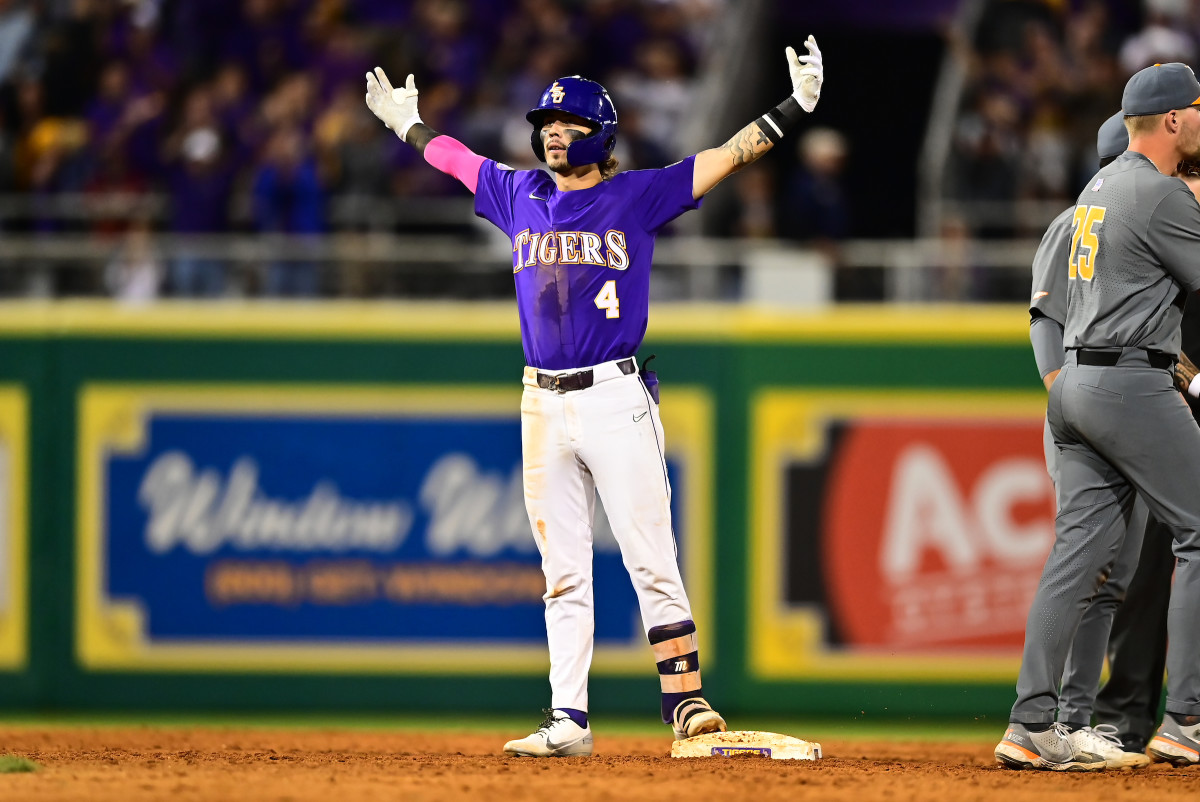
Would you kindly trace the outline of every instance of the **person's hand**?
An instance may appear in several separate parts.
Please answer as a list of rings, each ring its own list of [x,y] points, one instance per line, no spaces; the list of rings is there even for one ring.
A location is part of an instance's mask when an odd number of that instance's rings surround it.
[[[1173,372],[1174,386],[1181,392],[1196,397],[1200,387],[1193,387],[1200,373],[1200,369],[1181,350]]]
[[[393,88],[383,68],[377,67],[373,71],[366,74],[367,90],[365,98],[367,106],[386,126],[394,131],[403,139],[412,125],[421,122],[417,108],[418,91],[415,87],[414,76],[409,74],[405,86]]]
[[[814,37],[810,35],[804,43],[808,51],[806,56],[798,57],[796,51],[790,46],[786,48],[786,53],[793,90],[793,96],[806,112],[812,112],[819,101],[824,75],[822,57]]]

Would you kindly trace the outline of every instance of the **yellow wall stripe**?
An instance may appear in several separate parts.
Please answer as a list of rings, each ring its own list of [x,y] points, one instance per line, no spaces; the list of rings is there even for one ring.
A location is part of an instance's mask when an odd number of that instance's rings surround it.
[[[81,301],[0,303],[0,335],[46,335],[194,338],[208,337],[439,340],[478,340],[519,341],[519,329],[515,301],[471,303],[384,301],[376,302],[331,301],[309,302],[225,301],[203,303],[166,301],[146,306],[121,305],[106,301]],[[656,304],[650,314],[649,336],[655,339],[718,342],[879,342],[975,342],[1016,343],[1028,341],[1028,312],[1019,305],[947,306],[840,305],[823,310],[784,309],[706,304]]]

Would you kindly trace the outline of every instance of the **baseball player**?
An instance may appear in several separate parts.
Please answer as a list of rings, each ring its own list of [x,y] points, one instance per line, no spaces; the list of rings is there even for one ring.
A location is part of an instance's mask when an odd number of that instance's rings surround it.
[[[1200,606],[1200,494],[1195,493],[1195,477],[1200,475],[1200,431],[1172,385],[1184,291],[1200,291],[1200,263],[1194,257],[1200,241],[1200,206],[1182,181],[1171,176],[1180,161],[1200,158],[1200,83],[1187,65],[1175,63],[1148,67],[1131,77],[1123,91],[1122,108],[1130,138],[1129,149],[1097,174],[1079,196],[1072,217],[1072,240],[1068,255],[1068,301],[1064,327],[1065,364],[1050,388],[1048,416],[1058,458],[1056,541],[1048,558],[1027,621],[1025,645],[1010,726],[994,752],[998,760],[1010,767],[1076,771],[1105,769],[1105,757],[1079,749],[1064,724],[1055,721],[1059,686],[1069,649],[1085,609],[1123,543],[1137,493],[1173,535],[1176,566],[1169,616],[1167,713],[1148,749],[1160,759],[1182,764],[1200,762],[1200,641],[1189,618]]]
[[[528,115],[533,151],[549,170],[517,171],[481,156],[421,123],[413,75],[394,90],[381,68],[367,75],[366,103],[378,117],[438,169],[459,179],[475,196],[475,211],[510,236],[525,367],[521,407],[524,497],[531,528],[542,557],[552,698],[544,721],[531,735],[504,744],[507,754],[542,757],[591,755],[594,740],[588,721],[587,681],[593,652],[592,531],[595,492],[599,492],[638,597],[642,620],[660,674],[662,718],[678,740],[727,728],[724,720],[702,696],[697,632],[678,568],[655,377],[639,370],[634,357],[647,329],[649,278],[655,236],[667,223],[689,210],[723,179],[764,155],[817,104],[823,81],[823,59],[813,37],[808,38],[804,57],[786,49],[793,94],[723,144],[662,169],[618,172],[613,152],[618,130],[617,113],[605,88],[577,75],[554,80]]]
[[[1104,572],[1107,577],[1086,609],[1073,640],[1062,679],[1057,720],[1065,726],[1078,750],[1104,756],[1107,768],[1137,768],[1151,762],[1143,748],[1126,750],[1112,724],[1091,725],[1092,714],[1114,614],[1121,604],[1135,569],[1147,514],[1146,505],[1137,498],[1130,527],[1121,550]],[[1066,316],[1069,256],[1074,205],[1056,217],[1049,226],[1034,257],[1030,334],[1038,369],[1048,390],[1064,364],[1063,323]],[[1127,147],[1128,135],[1121,112],[1115,113],[1098,129],[1097,150],[1102,168],[1114,161]],[[1047,422],[1044,431],[1044,447],[1048,473],[1057,485],[1057,454]]]
[[[1175,560],[1171,550],[1172,538],[1170,530],[1151,517],[1146,527],[1136,571],[1129,585],[1125,598],[1113,618],[1108,646],[1109,678],[1095,699],[1096,727],[1114,733],[1127,751],[1144,752],[1157,724],[1165,666],[1168,605]],[[1200,383],[1195,379],[1200,372],[1186,354],[1200,352],[1200,299],[1189,297],[1181,323],[1182,350],[1175,371],[1175,387],[1186,394],[1194,419],[1200,422]],[[1200,166],[1183,163],[1176,175],[1200,198]]]

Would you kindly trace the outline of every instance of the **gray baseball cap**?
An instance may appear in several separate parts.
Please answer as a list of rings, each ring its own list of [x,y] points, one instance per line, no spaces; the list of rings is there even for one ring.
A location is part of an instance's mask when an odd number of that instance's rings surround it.
[[[1129,136],[1124,123],[1124,115],[1122,111],[1118,111],[1109,118],[1099,127],[1097,135],[1097,150],[1100,160],[1114,158],[1124,152],[1128,148]]]
[[[1165,113],[1172,110],[1200,104],[1200,84],[1189,65],[1177,62],[1146,67],[1133,75],[1125,86],[1122,99],[1122,109],[1124,116],[1145,116]]]

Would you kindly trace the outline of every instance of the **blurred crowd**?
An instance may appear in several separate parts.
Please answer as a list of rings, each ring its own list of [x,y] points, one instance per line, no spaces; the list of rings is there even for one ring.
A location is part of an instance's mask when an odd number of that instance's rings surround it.
[[[340,232],[476,231],[461,186],[427,165],[368,113],[363,102],[365,72],[380,64],[396,82],[415,72],[423,120],[479,152],[517,167],[534,167],[525,113],[552,78],[577,72],[602,81],[617,98],[621,124],[617,153],[622,169],[663,166],[686,155],[679,137],[695,104],[701,73],[733,0],[0,0],[0,230],[12,233],[85,234],[97,240],[97,253],[113,254],[106,271],[0,269],[0,294],[113,294],[125,297],[252,295],[376,295],[406,291],[403,285],[382,286],[363,269],[277,255],[237,265],[204,246],[204,234],[287,234],[294,240]],[[1027,288],[996,286],[998,271],[972,268],[971,243],[1010,237],[1036,237],[1095,170],[1094,131],[1117,108],[1126,77],[1153,62],[1195,62],[1200,48],[1200,0],[982,0],[982,16],[971,41],[953,41],[968,75],[946,165],[940,233],[947,242],[962,243],[960,265],[948,267],[931,297],[967,299],[1015,298]],[[726,189],[733,200],[710,234],[797,240],[827,251],[836,264],[836,242],[857,234],[846,179],[849,141],[834,129],[815,127],[794,138],[795,157],[751,167]],[[181,235],[167,256],[156,251],[163,235]]]
[[[964,228],[980,237],[1040,236],[1049,220],[1071,202],[1098,166],[1094,137],[1100,124],[1120,108],[1123,87],[1130,74],[1157,62],[1180,61],[1194,65],[1200,40],[1200,0],[988,0],[975,41],[966,48],[970,79],[956,126],[946,196],[960,202],[961,216],[947,218],[942,225],[955,231]]]
[[[348,291],[307,260],[263,264],[253,275],[230,276],[229,266],[202,247],[164,260],[154,254],[151,233],[194,235],[243,231],[302,236],[377,228],[404,230],[405,216],[378,215],[377,210],[399,199],[462,195],[460,186],[425,164],[369,114],[363,102],[364,74],[378,64],[398,83],[410,71],[418,76],[421,116],[433,128],[456,136],[481,153],[521,167],[533,164],[525,113],[552,78],[576,72],[596,77],[620,97],[622,168],[663,166],[681,157],[678,131],[693,95],[697,71],[726,0],[0,0],[0,195],[25,200],[3,217],[5,231],[91,233],[105,242],[123,243],[104,279],[110,292],[124,296],[257,294],[306,296]],[[83,198],[89,214],[71,214],[65,199]],[[110,216],[86,204],[88,197],[103,198]]]

